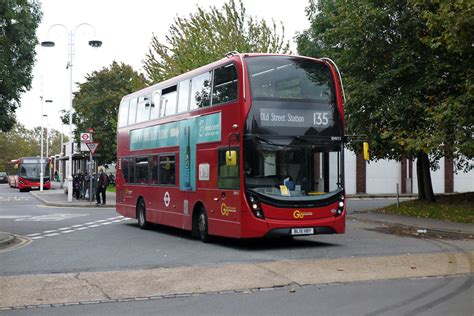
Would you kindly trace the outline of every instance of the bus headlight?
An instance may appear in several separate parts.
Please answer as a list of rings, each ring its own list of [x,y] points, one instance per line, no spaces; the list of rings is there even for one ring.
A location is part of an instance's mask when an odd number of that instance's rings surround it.
[[[248,199],[249,205],[251,210],[254,215],[255,216],[260,219],[264,219],[265,218],[264,213],[261,206],[260,202],[252,195],[248,195]]]
[[[339,200],[338,207],[338,208],[335,215],[336,215],[336,217],[341,215],[343,213],[344,209],[344,202],[342,199],[340,202]]]

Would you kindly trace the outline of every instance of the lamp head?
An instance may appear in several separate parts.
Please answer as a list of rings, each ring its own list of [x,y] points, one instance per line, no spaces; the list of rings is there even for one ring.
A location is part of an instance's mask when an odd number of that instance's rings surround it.
[[[102,41],[98,40],[90,40],[89,43],[90,46],[94,48],[98,48],[102,46]]]
[[[46,47],[53,47],[55,46],[55,42],[53,41],[43,41],[42,43],[41,41],[41,46]]]

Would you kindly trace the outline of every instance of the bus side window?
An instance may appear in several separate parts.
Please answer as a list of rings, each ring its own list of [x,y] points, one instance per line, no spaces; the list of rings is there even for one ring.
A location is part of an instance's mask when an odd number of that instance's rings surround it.
[[[155,119],[159,117],[159,112],[160,106],[161,94],[159,90],[154,92],[153,92],[150,112],[150,118],[151,120]]]
[[[137,98],[132,98],[130,101],[130,106],[128,120],[128,124],[134,124],[136,121],[137,103]]]
[[[228,65],[218,68],[214,70],[213,84],[212,97],[212,105],[215,105],[232,101],[237,99],[238,87],[237,76],[237,72],[236,68],[234,64],[228,64]]]
[[[149,175],[148,168],[148,157],[138,157],[136,158],[135,171],[135,183],[140,184],[148,184],[148,173]]]
[[[163,156],[159,156],[159,184],[166,185],[175,185],[176,181],[175,155],[161,155]]]
[[[122,172],[125,183],[129,183],[129,176],[130,162],[130,158],[123,158],[122,161]]]
[[[177,98],[177,85],[170,87],[162,90],[162,93],[160,109],[160,117],[176,114]]]
[[[150,106],[151,102],[149,94],[145,96],[142,96],[138,98],[137,112],[136,117],[136,122],[142,122],[148,120],[149,120],[150,114]]]
[[[177,113],[182,113],[188,111],[189,101],[189,97],[191,80],[188,79],[180,82],[179,85],[178,102],[178,106]]]
[[[128,121],[129,104],[129,100],[123,100],[120,105],[119,112],[118,126],[121,127],[126,126]]]
[[[229,166],[226,162],[226,153],[230,149],[227,147],[219,149],[218,154],[218,189],[233,189],[238,190],[240,185],[239,168],[239,152],[238,148],[231,148],[232,151],[236,151],[237,157],[237,164],[234,166]]]
[[[206,107],[210,105],[210,101],[211,79],[211,72],[208,72],[197,76],[192,79],[191,102],[190,106],[190,110]]]
[[[149,174],[150,184],[155,185],[153,184],[158,184],[158,156],[154,155],[156,156],[149,156],[148,159],[148,166]]]

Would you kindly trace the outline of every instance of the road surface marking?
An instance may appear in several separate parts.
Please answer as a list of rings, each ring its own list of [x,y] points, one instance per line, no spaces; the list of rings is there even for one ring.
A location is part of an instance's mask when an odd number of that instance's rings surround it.
[[[121,222],[131,220],[130,218],[126,218],[122,216],[115,217],[102,220],[98,220],[93,222],[89,222],[84,224],[79,224],[67,227],[59,228],[55,230],[48,230],[41,233],[33,233],[25,236],[29,237],[33,240],[37,240],[42,239],[48,237],[52,237],[79,231],[85,230],[90,228],[94,228]]]

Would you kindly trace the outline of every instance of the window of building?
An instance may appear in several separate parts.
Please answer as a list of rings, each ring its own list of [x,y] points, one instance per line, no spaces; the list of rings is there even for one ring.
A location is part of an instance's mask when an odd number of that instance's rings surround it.
[[[208,72],[197,76],[192,79],[192,85],[190,105],[190,110],[198,108],[206,107],[210,105],[210,97],[211,79],[211,75],[210,77],[211,72]]]
[[[234,64],[230,64],[214,70],[214,75],[212,97],[212,104],[214,105],[229,102],[237,99],[238,87],[237,70]]]
[[[132,98],[130,101],[130,106],[128,120],[128,124],[134,124],[136,121],[137,103],[137,98]]]
[[[151,120],[155,119],[159,117],[159,112],[161,96],[161,91],[159,90],[154,92],[153,91],[151,107],[150,112],[150,118]]]
[[[148,120],[149,120],[150,114],[150,105],[151,103],[150,96],[146,95],[148,96],[142,96],[138,98],[137,112],[136,117],[136,122],[142,122]]]
[[[232,150],[237,152],[237,166],[227,166],[226,161],[226,153],[229,149],[228,147],[219,150],[218,153],[218,188],[223,189],[231,189],[238,190],[240,185],[239,168],[239,163],[238,165],[239,157],[239,152],[238,148],[230,148]]]
[[[158,184],[158,156],[149,156],[148,159],[148,166],[149,174],[150,184]]]
[[[159,156],[159,184],[166,185],[175,185],[176,181],[175,157],[175,155],[174,154],[172,155],[165,155]]]
[[[135,161],[135,179],[134,183],[141,184],[148,184],[148,157],[137,157]]]
[[[129,100],[123,100],[120,105],[119,112],[118,126],[121,127],[126,126],[128,121],[129,104]]]
[[[162,90],[161,102],[160,111],[160,117],[168,116],[171,115],[176,114],[177,98],[177,85],[170,87]]]
[[[180,113],[188,111],[189,100],[190,84],[191,81],[189,79],[187,80],[181,81],[179,84],[179,96],[177,113]]]

